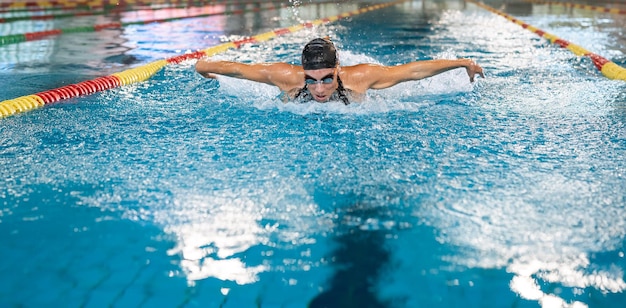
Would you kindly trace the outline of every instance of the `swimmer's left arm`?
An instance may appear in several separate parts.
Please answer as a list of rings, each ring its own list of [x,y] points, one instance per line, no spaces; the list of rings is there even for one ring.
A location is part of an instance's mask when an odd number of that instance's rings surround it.
[[[460,68],[465,68],[471,82],[473,82],[476,74],[484,78],[483,68],[470,59],[458,59],[454,60],[440,59],[436,60],[431,60],[412,62],[396,66],[385,66],[371,65],[366,76],[370,76],[370,81],[369,88],[376,89],[384,89],[405,81],[418,80],[434,76],[453,69]]]

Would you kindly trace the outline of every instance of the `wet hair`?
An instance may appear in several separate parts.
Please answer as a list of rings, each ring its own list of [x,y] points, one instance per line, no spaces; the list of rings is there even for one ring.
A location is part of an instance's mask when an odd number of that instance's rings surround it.
[[[333,43],[327,38],[316,38],[306,44],[302,52],[302,65],[304,70],[312,70],[336,67],[338,63],[337,52]]]

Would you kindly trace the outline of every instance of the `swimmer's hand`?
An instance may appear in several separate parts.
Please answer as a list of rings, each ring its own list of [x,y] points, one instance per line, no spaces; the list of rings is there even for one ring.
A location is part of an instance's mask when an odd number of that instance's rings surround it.
[[[213,73],[212,74],[213,68],[213,66],[217,65],[219,63],[209,60],[205,59],[201,59],[196,62],[195,68],[198,73],[202,76],[206,78],[215,79],[217,79],[217,75]]]
[[[480,77],[485,78],[483,70],[481,66],[480,66],[472,60],[470,59],[464,59],[468,62],[465,65],[466,71],[470,79],[470,82],[474,82],[475,76],[475,75],[479,75]]]
[[[208,72],[202,73],[204,72],[199,72],[200,75],[206,78],[215,79],[217,79],[217,75],[215,74],[213,74]]]

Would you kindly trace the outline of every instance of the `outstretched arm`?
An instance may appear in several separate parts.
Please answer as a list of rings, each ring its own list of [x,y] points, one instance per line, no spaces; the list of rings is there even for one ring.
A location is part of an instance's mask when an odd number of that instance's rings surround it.
[[[202,59],[197,61],[195,67],[197,72],[201,75],[207,78],[217,78],[217,75],[221,75],[264,83],[276,86],[283,90],[289,90],[295,87],[304,80],[304,74],[301,67],[285,63],[272,63],[250,64],[226,61],[213,61]]]
[[[390,87],[402,82],[427,78],[457,68],[465,68],[471,82],[473,82],[476,74],[484,78],[483,69],[473,61],[469,59],[459,59],[453,60],[440,59],[436,60],[431,60],[412,62],[403,65],[393,66],[367,65],[367,67],[361,67],[358,71],[364,74],[359,74],[366,82],[371,89],[382,89]]]

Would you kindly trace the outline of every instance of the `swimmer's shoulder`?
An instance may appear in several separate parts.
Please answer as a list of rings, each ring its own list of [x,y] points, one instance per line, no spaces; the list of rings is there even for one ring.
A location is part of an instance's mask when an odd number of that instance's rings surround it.
[[[343,86],[349,94],[351,101],[358,102],[363,100],[367,91],[370,87],[372,81],[370,73],[371,73],[371,64],[358,64],[351,66],[342,66],[339,75],[341,79]]]
[[[303,86],[304,88],[304,71],[301,66],[298,66],[286,63],[274,63],[266,73],[270,79],[270,83],[276,86],[283,92],[289,96],[294,97]]]
[[[342,66],[341,71],[339,75],[344,87],[351,92],[352,97],[357,101],[361,101],[365,97],[365,93],[369,90],[372,84],[377,76],[375,75],[380,73],[380,69],[384,67],[384,66],[377,64],[363,63],[361,64],[346,66]]]

